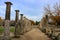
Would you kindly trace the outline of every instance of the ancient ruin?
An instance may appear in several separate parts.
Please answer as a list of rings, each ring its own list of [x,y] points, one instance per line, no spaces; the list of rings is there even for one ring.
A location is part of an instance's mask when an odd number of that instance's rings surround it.
[[[19,31],[18,33],[19,29],[18,31],[19,27],[18,24],[19,26],[19,10],[15,10],[16,14],[15,21],[15,31],[14,35],[16,36],[13,37],[19,37]]]
[[[11,2],[5,2],[6,5],[5,19],[4,20],[0,17],[0,26],[1,26],[1,30],[0,31],[1,31],[1,33],[0,33],[0,40],[60,40],[60,9],[59,8],[60,6],[59,7],[57,6],[57,8],[55,8],[55,11],[56,11],[56,9],[58,9],[57,11],[57,14],[53,14],[54,12],[51,11],[50,9],[49,6],[47,8],[46,7],[44,11],[46,11],[46,14],[43,16],[43,18],[41,19],[41,21],[38,22],[37,21],[34,21],[28,18],[28,17],[24,16],[24,13],[19,15],[19,13],[20,11],[19,10],[15,10],[15,15],[14,16],[15,16],[14,18],[15,18],[15,20],[10,20],[10,17],[11,15],[10,14],[11,14],[11,5],[13,4]],[[11,23],[13,24],[11,25]],[[2,31],[4,31],[2,32]],[[19,18],[20,17],[20,18]],[[3,29],[3,30],[2,29]],[[1,31],[2,30],[2,31]],[[3,36],[3,37],[2,37]]]
[[[5,23],[4,27],[5,29],[4,33],[3,40],[9,40],[10,38],[10,17],[11,7],[12,3],[10,2],[5,2],[6,6],[6,12],[5,19]]]

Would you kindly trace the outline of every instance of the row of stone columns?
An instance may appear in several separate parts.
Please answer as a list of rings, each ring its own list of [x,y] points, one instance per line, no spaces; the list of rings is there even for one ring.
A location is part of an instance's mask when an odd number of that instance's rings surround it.
[[[14,32],[15,36],[13,37],[17,38],[20,37],[21,34],[25,34],[23,33],[24,27],[23,16],[23,14],[20,14],[21,18],[20,16],[20,22],[19,19],[19,10],[15,10],[16,14],[15,21],[15,34]]]
[[[25,16],[24,18],[22,13],[21,15],[20,24],[20,34],[22,35],[27,32],[31,30],[32,29],[31,22],[32,21],[28,20]]]
[[[31,30],[32,28],[31,21],[25,17],[23,17],[23,14],[19,14],[21,15],[20,24],[19,23],[20,27],[20,34],[23,34]]]
[[[1,39],[4,40],[10,40],[10,20],[11,8],[12,3],[10,2],[5,2],[6,6],[6,11],[5,20],[4,29],[5,29],[3,38]],[[18,27],[18,22],[19,18],[18,20],[19,16],[19,10],[15,10],[16,14],[15,25],[15,33],[14,33],[16,38],[17,35],[18,37],[18,29],[17,31]]]
[[[15,21],[15,28],[14,37],[20,37],[20,35],[25,33],[26,32],[31,30],[32,29],[31,25],[31,21],[24,17],[23,18],[23,14],[20,14],[21,18],[20,19],[20,23],[19,20],[19,10],[15,10],[16,14]],[[12,3],[10,2],[5,2],[6,6],[6,10],[5,21],[4,27],[5,29],[4,33],[3,40],[9,40],[10,38],[10,17],[11,7]]]

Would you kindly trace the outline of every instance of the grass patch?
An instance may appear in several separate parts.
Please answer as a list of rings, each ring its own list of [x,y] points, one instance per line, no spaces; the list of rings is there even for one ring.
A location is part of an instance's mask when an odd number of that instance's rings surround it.
[[[2,27],[0,27],[0,33],[4,32],[4,28]]]
[[[10,29],[10,32],[14,32],[15,30],[14,26],[13,28],[12,26]]]
[[[14,32],[15,30],[15,28],[14,27],[10,27],[10,32]],[[4,32],[4,28],[0,26],[0,33]]]

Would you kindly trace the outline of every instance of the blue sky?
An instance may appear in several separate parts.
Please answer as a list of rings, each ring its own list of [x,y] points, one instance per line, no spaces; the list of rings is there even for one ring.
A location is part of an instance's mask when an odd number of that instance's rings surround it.
[[[0,0],[0,18],[1,16],[4,20],[5,16],[5,14],[6,6],[4,2],[5,2],[9,1],[13,3],[13,5],[11,7],[11,20],[15,20],[15,10],[20,10],[19,14],[20,12],[20,14],[24,14],[24,16],[25,16],[29,19],[31,19],[35,21],[38,20],[36,21],[40,21],[44,14],[43,11],[44,13],[43,9],[45,5],[46,6],[48,4],[50,4],[52,7],[55,3],[59,3],[60,1],[60,0]]]

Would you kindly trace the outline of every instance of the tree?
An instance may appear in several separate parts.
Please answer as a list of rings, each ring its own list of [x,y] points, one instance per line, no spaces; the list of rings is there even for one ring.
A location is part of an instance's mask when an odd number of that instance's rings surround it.
[[[53,22],[51,23],[56,23],[57,25],[57,23],[60,18],[60,3],[55,3],[57,4],[53,5],[53,9],[49,6],[51,5],[46,5],[48,6],[44,7],[44,10],[45,14],[44,12],[45,15],[43,16],[48,15],[48,17],[52,19]],[[51,9],[52,9],[52,10],[51,11]]]
[[[44,14],[47,15],[52,15],[52,11],[50,5],[46,5],[48,6],[44,7]]]
[[[60,3],[56,3],[53,8],[54,8],[54,13],[57,15],[55,16],[59,16],[60,14]]]
[[[38,21],[36,21],[36,25],[37,25],[41,22]]]

